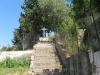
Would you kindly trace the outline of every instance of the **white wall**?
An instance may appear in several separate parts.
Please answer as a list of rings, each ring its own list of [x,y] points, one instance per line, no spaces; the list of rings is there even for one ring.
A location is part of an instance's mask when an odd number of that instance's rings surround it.
[[[33,50],[29,51],[6,51],[0,52],[0,61],[2,61],[6,59],[8,57],[10,57],[10,59],[18,59],[25,58],[30,59],[33,53]]]

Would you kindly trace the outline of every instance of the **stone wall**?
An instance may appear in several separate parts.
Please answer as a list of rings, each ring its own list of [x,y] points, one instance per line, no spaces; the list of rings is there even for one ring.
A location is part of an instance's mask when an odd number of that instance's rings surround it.
[[[67,71],[69,71],[69,73],[70,75],[92,75],[89,73],[90,72],[90,68],[91,66],[90,66],[90,62],[88,62],[88,58],[89,58],[87,55],[89,54],[87,52],[80,52],[78,55],[75,55],[68,58],[66,58],[67,65],[66,68],[67,68]],[[68,73],[68,72],[67,73]]]
[[[66,67],[64,71],[66,71],[67,75],[100,75],[100,51],[98,51],[94,53],[93,52],[92,50],[88,52],[82,51],[80,52],[76,55],[74,55],[68,58],[64,57],[67,55],[64,55],[64,53],[59,44],[57,43],[56,42],[56,47],[58,52],[63,64],[67,66],[64,67]]]
[[[20,59],[27,58],[25,59],[30,60],[33,53],[33,50],[29,51],[4,51],[0,52],[0,61],[2,61],[6,59],[8,57],[10,57],[10,59]]]
[[[97,52],[93,53],[93,51],[91,51],[89,53],[90,62],[91,64],[94,64],[92,65],[93,66],[93,70],[94,72],[93,73],[94,75],[98,74],[98,75],[100,75],[100,51],[97,51]],[[93,65],[94,65],[94,66]]]
[[[66,66],[66,56],[63,51],[61,47],[57,42],[56,44],[56,48],[60,57],[62,64]]]

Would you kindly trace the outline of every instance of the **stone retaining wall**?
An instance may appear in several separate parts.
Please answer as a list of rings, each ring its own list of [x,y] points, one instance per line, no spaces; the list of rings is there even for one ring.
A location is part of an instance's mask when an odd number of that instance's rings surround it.
[[[60,57],[60,58],[62,62],[62,64],[66,66],[66,56],[63,51],[61,47],[57,42],[56,44],[56,48]]]
[[[64,70],[67,74],[68,75],[100,75],[100,51],[98,51],[94,53],[93,52],[92,50],[88,52],[82,51],[80,52],[76,55],[72,56],[68,58],[66,58],[64,53],[59,44],[57,43],[56,42],[56,47],[58,52],[63,64],[64,64],[66,68]]]
[[[31,51],[4,51],[0,52],[0,61],[3,61],[4,60],[8,57],[10,57],[10,59],[20,59],[25,58],[29,60],[30,60],[33,52],[33,50]]]

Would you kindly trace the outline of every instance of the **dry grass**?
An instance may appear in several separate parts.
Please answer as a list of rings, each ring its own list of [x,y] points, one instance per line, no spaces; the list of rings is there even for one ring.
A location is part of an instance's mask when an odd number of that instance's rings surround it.
[[[28,74],[29,68],[21,67],[17,67],[19,68],[1,68],[0,71],[0,75],[30,75]]]

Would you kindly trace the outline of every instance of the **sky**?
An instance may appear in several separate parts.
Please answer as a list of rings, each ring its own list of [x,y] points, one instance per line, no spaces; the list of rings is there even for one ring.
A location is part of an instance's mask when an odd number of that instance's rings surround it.
[[[18,28],[19,26],[20,25],[18,19],[19,21],[20,13],[24,11],[21,9],[21,5],[23,5],[24,1],[25,0],[0,0],[0,48],[3,46],[8,46],[8,45],[12,46],[12,42],[11,41],[13,38],[13,34],[14,28]]]

